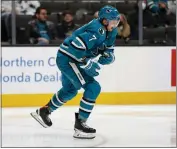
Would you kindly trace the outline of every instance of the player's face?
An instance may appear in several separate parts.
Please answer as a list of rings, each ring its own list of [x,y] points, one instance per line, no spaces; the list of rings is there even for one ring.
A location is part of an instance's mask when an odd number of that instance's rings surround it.
[[[120,21],[121,20],[112,20],[110,21],[109,22],[109,23],[107,27],[107,30],[110,31],[111,31],[115,28],[117,28]]]

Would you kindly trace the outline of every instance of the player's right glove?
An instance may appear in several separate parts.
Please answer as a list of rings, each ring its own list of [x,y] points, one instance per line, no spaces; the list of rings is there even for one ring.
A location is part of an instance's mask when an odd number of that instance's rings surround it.
[[[107,65],[113,63],[115,61],[115,57],[113,52],[111,51],[106,51],[108,52],[104,52],[102,56],[99,58],[98,63],[102,65]]]
[[[99,75],[98,70],[100,70],[100,67],[98,63],[93,61],[90,59],[89,59],[86,64],[87,65],[83,65],[79,66],[83,69],[84,69],[85,73],[90,76],[93,77],[94,77]]]

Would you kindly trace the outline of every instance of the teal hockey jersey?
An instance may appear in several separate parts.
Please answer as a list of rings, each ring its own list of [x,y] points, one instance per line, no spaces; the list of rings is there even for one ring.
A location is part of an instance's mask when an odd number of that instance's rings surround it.
[[[83,58],[93,58],[99,55],[104,53],[104,51],[108,50],[112,50],[113,53],[114,47],[114,43],[116,39],[116,37],[118,33],[117,28],[114,29],[110,32],[106,31],[105,27],[104,27],[98,19],[95,19],[86,24],[72,33],[72,35],[64,40],[64,41],[60,46],[59,50],[63,53],[65,53],[65,54],[79,62],[82,62]]]

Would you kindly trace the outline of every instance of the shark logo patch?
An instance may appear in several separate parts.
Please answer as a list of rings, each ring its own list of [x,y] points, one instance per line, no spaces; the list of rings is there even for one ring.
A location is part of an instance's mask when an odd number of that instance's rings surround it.
[[[99,28],[99,32],[102,36],[105,32],[103,28]]]

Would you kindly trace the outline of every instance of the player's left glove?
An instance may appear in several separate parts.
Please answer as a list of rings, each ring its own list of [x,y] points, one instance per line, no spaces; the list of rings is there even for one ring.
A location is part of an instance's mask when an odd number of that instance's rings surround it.
[[[111,51],[106,51],[108,52],[104,52],[102,56],[99,58],[98,63],[102,64],[103,65],[107,65],[113,63],[115,61],[115,57],[113,52]]]
[[[93,77],[98,76],[99,75],[98,70],[100,70],[100,67],[98,63],[94,61],[93,61],[90,59],[89,59],[86,64],[87,65],[83,65],[79,66],[83,69],[84,69],[85,73],[90,76]]]

